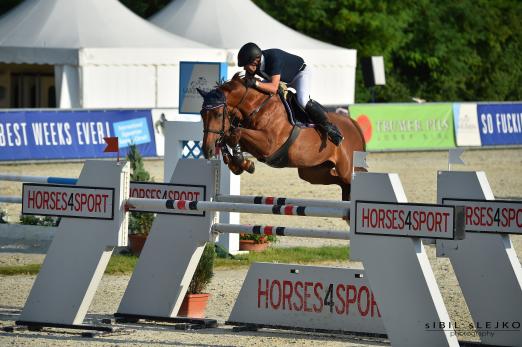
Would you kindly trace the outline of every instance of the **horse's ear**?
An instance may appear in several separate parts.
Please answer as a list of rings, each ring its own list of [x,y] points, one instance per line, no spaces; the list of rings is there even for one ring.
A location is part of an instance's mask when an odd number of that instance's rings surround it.
[[[196,88],[196,89],[200,95],[204,98],[205,98],[205,96],[209,93],[207,92],[206,92],[203,90],[199,88]]]

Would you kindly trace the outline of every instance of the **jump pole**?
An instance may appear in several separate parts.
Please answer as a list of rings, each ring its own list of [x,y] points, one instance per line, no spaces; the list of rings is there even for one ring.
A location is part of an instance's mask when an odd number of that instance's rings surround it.
[[[301,216],[326,217],[339,218],[346,218],[348,214],[348,210],[343,208],[331,208],[308,206],[278,205],[262,205],[243,203],[231,203],[225,202],[203,201],[171,200],[167,200],[159,199],[155,200],[138,198],[128,198],[126,205],[129,211],[136,210],[155,212],[169,212],[174,213],[182,211],[213,211],[267,214]]]
[[[221,233],[239,233],[263,235],[292,236],[325,239],[350,240],[350,233],[346,231],[302,228],[295,228],[278,226],[248,225],[226,224],[218,224],[212,224],[212,232]]]
[[[76,178],[52,177],[53,176],[30,176],[20,175],[4,174],[0,174],[0,181],[9,181],[31,183],[55,184],[74,185],[77,183],[78,179]]]

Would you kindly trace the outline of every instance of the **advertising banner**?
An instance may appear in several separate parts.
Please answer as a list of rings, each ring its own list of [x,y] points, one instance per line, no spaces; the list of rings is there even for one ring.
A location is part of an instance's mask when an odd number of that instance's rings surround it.
[[[114,110],[42,111],[38,110],[32,111],[25,110],[0,112],[0,160],[76,159],[106,157],[115,157],[117,153],[104,153],[105,143],[103,137],[119,136],[120,156],[124,157],[130,144],[135,143],[143,156],[156,156],[155,142],[150,110]]]
[[[378,202],[356,200],[355,233],[360,234],[394,236],[449,239],[456,239],[456,226],[455,219],[457,218],[453,205],[451,209],[445,206],[437,205],[402,203]],[[464,230],[459,230],[462,235]],[[463,219],[463,212],[460,218]]]
[[[477,103],[455,103],[453,106],[454,122],[457,146],[481,146],[478,121],[477,116]]]
[[[23,187],[22,200],[22,214],[79,218],[112,220],[114,216],[114,188],[104,188],[58,185],[49,185],[24,183]]]
[[[368,104],[364,105],[350,105],[350,112],[352,117],[357,120],[363,131],[367,144],[367,149],[371,151],[439,149],[449,149],[455,147],[452,104],[411,104],[373,105]]]
[[[227,63],[209,62],[180,62],[180,78],[179,101],[179,114],[200,114],[203,99],[197,91],[198,88],[206,92],[210,91],[216,87],[216,83],[227,79]]]
[[[479,126],[482,145],[518,145],[522,144],[522,103],[517,104],[478,104],[477,109]]]

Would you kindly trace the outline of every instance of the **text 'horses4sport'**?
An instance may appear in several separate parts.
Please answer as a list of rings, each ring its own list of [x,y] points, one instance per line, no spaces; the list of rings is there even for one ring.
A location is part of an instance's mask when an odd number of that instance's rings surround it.
[[[248,152],[260,161],[274,167],[297,167],[300,178],[314,184],[336,184],[342,188],[342,200],[349,200],[353,163],[353,151],[365,151],[365,141],[361,130],[355,120],[350,117],[333,113],[328,114],[329,121],[337,126],[345,140],[337,147],[314,127],[299,127],[290,123],[284,106],[278,96],[264,93],[254,88],[246,88],[243,78],[236,74],[231,80],[208,92],[198,90],[204,99],[201,113],[204,127],[203,148],[204,157],[208,159],[217,154],[216,147],[221,147],[224,161],[233,173],[240,174],[245,170],[253,174],[254,168],[253,163],[243,158],[241,151]],[[225,145],[234,149],[232,156]]]

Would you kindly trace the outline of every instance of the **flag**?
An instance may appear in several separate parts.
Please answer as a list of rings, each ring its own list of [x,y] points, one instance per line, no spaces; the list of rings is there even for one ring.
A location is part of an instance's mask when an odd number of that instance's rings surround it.
[[[356,167],[364,168],[368,168],[367,161],[366,163],[367,152],[354,151],[354,155],[353,159],[354,161],[353,166]]]
[[[465,164],[463,160],[460,157],[464,151],[464,148],[455,148],[449,150],[448,161],[448,163],[449,165],[454,164]]]
[[[118,137],[104,137],[104,141],[105,141],[107,145],[105,149],[104,148],[104,152],[119,152],[119,150]]]

